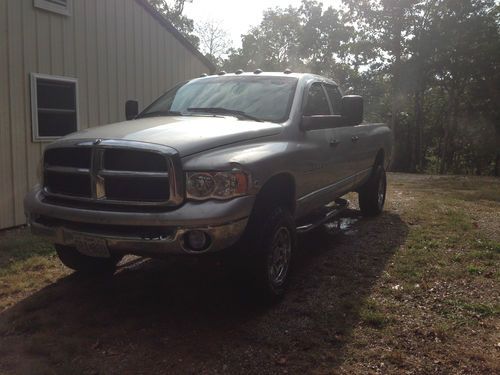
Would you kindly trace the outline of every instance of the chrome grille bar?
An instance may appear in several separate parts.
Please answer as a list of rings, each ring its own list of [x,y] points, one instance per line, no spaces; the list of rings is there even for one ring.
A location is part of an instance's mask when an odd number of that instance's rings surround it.
[[[46,171],[59,173],[72,174],[88,174],[90,173],[90,169],[85,168],[69,167],[62,166],[46,165],[45,168]]]
[[[51,191],[50,187],[44,183],[44,193],[48,196],[55,198],[81,202],[138,206],[175,206],[181,204],[184,198],[184,182],[181,164],[177,151],[167,146],[131,141],[104,140],[100,141],[69,141],[60,141],[48,146],[46,151],[53,150],[59,152],[59,149],[81,150],[86,149],[90,151],[88,169],[80,162],[76,166],[71,159],[61,160],[62,165],[58,165],[58,160],[53,158],[44,165],[45,177],[49,173],[53,175],[59,175],[63,178],[71,179],[71,175],[88,175],[90,180],[89,196],[75,195],[59,191]],[[165,171],[149,171],[155,165],[159,168],[158,163],[144,166],[146,170],[127,170],[125,160],[123,165],[119,165],[119,158],[114,161],[121,170],[105,169],[106,150],[119,150],[124,153],[131,152],[129,156],[135,153],[143,153],[146,162],[148,160],[146,155],[156,154],[156,161],[163,159]],[[160,199],[161,194],[162,178],[165,182],[165,200]],[[132,166],[139,169],[140,165],[132,162]],[[106,192],[107,187],[112,190]],[[141,190],[144,185],[145,191]]]
[[[135,178],[133,177],[144,178],[169,178],[169,172],[146,172],[130,171],[126,171],[104,170],[106,169],[99,171],[99,175],[105,177],[109,176],[112,177],[128,177]]]

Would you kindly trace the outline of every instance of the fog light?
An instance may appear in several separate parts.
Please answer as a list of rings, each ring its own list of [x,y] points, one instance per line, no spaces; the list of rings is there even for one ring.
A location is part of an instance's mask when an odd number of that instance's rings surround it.
[[[190,231],[184,235],[186,245],[190,250],[197,251],[202,251],[208,248],[209,244],[209,237],[205,232],[197,230],[193,230],[195,231]]]

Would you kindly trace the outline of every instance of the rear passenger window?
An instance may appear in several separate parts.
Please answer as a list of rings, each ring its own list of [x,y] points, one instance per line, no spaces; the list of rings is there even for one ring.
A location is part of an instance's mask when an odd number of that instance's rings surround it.
[[[333,114],[336,115],[340,115],[341,113],[341,106],[342,96],[338,88],[338,87],[331,85],[325,85],[326,90],[332,106]]]
[[[323,89],[322,85],[319,83],[314,83],[309,90],[305,109],[304,110],[304,115],[308,116],[317,115],[331,115],[330,110],[327,98]]]

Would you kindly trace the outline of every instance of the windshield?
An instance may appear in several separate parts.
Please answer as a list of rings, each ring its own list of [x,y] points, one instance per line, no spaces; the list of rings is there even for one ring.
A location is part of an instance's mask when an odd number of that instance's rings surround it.
[[[260,120],[275,122],[282,122],[288,119],[291,105],[298,79],[294,77],[238,76],[240,77],[212,77],[180,84],[169,91],[144,110],[139,117],[146,117],[150,115],[187,114],[202,113],[205,107],[208,113],[215,113],[212,109],[222,109],[235,112],[237,111]],[[218,114],[225,114],[219,110]]]

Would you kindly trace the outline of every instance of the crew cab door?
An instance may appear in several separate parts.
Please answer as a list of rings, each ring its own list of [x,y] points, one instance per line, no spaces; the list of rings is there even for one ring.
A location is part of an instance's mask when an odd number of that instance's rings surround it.
[[[347,172],[345,155],[349,146],[341,133],[337,134],[333,129],[318,129],[300,132],[303,148],[300,168],[303,174],[303,183],[299,188],[299,201],[306,211],[330,202],[335,198],[334,191],[336,183],[344,178]],[[313,82],[306,90],[302,114],[306,116],[321,115],[331,115],[333,110],[322,82]]]
[[[346,125],[329,129],[330,144],[331,148],[330,155],[330,162],[333,168],[337,169],[331,184],[335,184],[334,191],[341,193],[350,189],[354,183],[354,176],[357,171],[357,158],[353,150],[358,139],[355,135],[354,127]],[[342,95],[338,87],[331,84],[325,83],[323,85],[327,94],[330,103],[332,115],[341,115]]]

